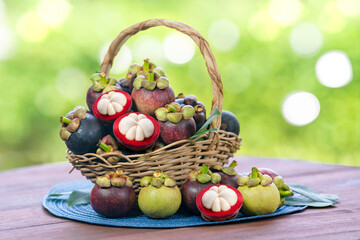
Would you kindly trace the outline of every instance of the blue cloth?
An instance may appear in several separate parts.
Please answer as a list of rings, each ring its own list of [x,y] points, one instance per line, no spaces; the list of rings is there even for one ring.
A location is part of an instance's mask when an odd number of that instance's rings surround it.
[[[79,181],[77,182],[72,182],[62,183],[54,186],[44,198],[42,203],[43,207],[49,211],[52,214],[58,217],[94,224],[121,227],[148,228],[174,228],[220,224],[238,222],[256,219],[268,218],[300,211],[305,209],[307,206],[283,206],[275,212],[271,214],[265,215],[246,217],[239,213],[237,218],[220,222],[210,222],[203,220],[201,216],[190,215],[186,210],[181,209],[174,215],[166,219],[151,219],[142,214],[139,210],[132,210],[127,217],[114,219],[105,218],[95,212],[92,208],[90,204],[82,205],[77,205],[70,207],[67,204],[67,196],[63,196],[55,199],[47,197],[49,195],[58,193],[71,192],[75,190],[90,189],[94,186],[90,181]]]

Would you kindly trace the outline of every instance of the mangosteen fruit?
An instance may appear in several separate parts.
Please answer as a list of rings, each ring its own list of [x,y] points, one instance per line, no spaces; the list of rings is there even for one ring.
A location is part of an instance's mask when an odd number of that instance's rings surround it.
[[[270,214],[276,211],[276,209],[280,206],[281,202],[280,197],[280,193],[277,187],[274,183],[272,178],[268,175],[263,175],[259,172],[257,168],[253,167],[250,177],[244,176],[240,177],[238,181],[239,186],[238,189],[241,193],[243,197],[243,205],[241,209],[242,213],[247,216],[258,215]]]
[[[126,155],[122,149],[121,150],[123,151],[119,151],[120,149],[118,144],[116,140],[111,135],[107,135],[101,139],[98,144],[98,148],[99,147],[96,152],[96,154],[101,155],[105,154],[107,155],[103,157],[106,158],[109,163],[114,164],[115,164],[121,160],[121,159],[118,154],[121,154]]]
[[[264,175],[265,174],[266,174],[273,178],[277,176],[278,176],[280,175],[273,170],[268,168],[258,168],[259,172]]]
[[[196,126],[195,122],[193,118],[195,112],[193,107],[189,105],[184,105],[182,108],[178,103],[173,102],[173,103],[168,104],[161,108],[158,108],[155,112],[156,117],[157,117],[160,128],[160,135],[162,140],[165,144],[169,144],[180,140],[187,139],[195,134],[196,130]]]
[[[226,185],[213,185],[215,186],[210,186],[204,189],[197,195],[196,200],[196,204],[204,220],[209,221],[222,221],[236,218],[242,205],[243,201],[242,195],[236,188]]]
[[[173,102],[175,99],[174,91],[169,84],[169,81],[163,73],[160,74],[153,69],[151,71],[150,62],[146,59],[143,66],[143,70],[137,73],[137,77],[135,79],[133,83],[133,87],[131,95],[135,104],[137,111],[153,116],[155,116],[155,111],[156,109],[164,106],[169,103]]]
[[[69,150],[75,154],[93,153],[96,151],[98,142],[105,134],[105,130],[103,126],[99,120],[92,114],[88,112],[84,107],[79,106],[75,108],[65,116],[60,117],[60,121],[62,125],[60,131],[60,137],[65,143]]]
[[[102,121],[106,123],[110,123],[114,122],[117,118],[130,110],[132,102],[130,95],[124,91],[120,90],[114,90],[101,94],[96,100],[93,105],[93,112],[96,117]]]
[[[229,166],[230,167],[224,167],[220,165],[218,165],[212,166],[211,170],[220,174],[221,178],[220,184],[223,184],[231,186],[235,188],[239,187],[237,181],[240,176],[233,167],[237,166],[237,163],[234,159]]]
[[[181,188],[181,191],[184,205],[194,214],[200,214],[200,213],[196,205],[196,198],[199,193],[204,189],[215,184],[218,184],[221,180],[221,176],[217,173],[213,173],[209,170],[208,165],[203,165],[201,169],[192,171],[187,175],[187,179]]]
[[[154,218],[158,219],[167,218],[171,216],[177,212],[180,206],[181,202],[181,192],[177,186],[175,181],[166,174],[158,170],[154,172],[153,176],[146,176],[141,179],[140,184],[142,188],[141,189],[138,196],[138,205],[142,213],[150,218]]]
[[[142,75],[146,76],[148,73],[148,71],[152,71],[156,73],[159,77],[164,76],[162,77],[166,77],[164,72],[162,68],[161,67],[157,67],[154,63],[149,61],[149,59],[145,59],[144,61],[144,65],[136,64],[138,63],[131,64],[128,70],[126,77],[119,80],[120,85],[124,91],[129,92],[127,93],[131,94],[133,87],[133,83],[136,77],[140,75]]]
[[[183,93],[181,93],[176,97],[175,102],[181,105],[181,106],[188,105],[193,106],[193,107],[195,111],[193,118],[194,118],[196,125],[196,131],[197,131],[202,127],[206,120],[206,110],[205,106],[202,102],[198,101],[197,100],[196,96],[192,95],[185,96]]]
[[[228,132],[232,132],[237,135],[239,135],[240,131],[240,125],[238,120],[235,115],[231,112],[229,111],[223,110],[221,116],[221,124],[220,129]]]
[[[141,151],[149,149],[153,147],[160,134],[160,127],[157,121],[152,117],[146,114],[141,113],[137,112],[133,112],[124,114],[117,118],[113,125],[113,130],[114,134],[120,145],[127,149],[134,151]]]
[[[123,174],[122,170],[118,170],[115,172],[111,172],[103,176],[98,177],[94,186],[90,194],[90,203],[94,211],[103,216],[110,218],[117,218],[125,216],[132,209],[135,202],[135,192],[131,181],[129,177]]]
[[[93,83],[89,88],[87,92],[86,98],[86,102],[88,107],[90,111],[92,111],[94,103],[99,96],[104,93],[113,90],[122,90],[121,86],[120,85],[116,79],[107,77],[105,73],[94,73],[90,78],[93,82]]]

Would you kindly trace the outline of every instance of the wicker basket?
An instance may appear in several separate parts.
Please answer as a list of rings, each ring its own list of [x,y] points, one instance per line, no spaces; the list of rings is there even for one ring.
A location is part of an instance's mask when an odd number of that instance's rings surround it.
[[[162,170],[175,179],[180,186],[186,179],[188,172],[199,167],[199,165],[206,164],[211,165],[227,163],[229,158],[238,150],[241,144],[241,138],[234,134],[226,131],[219,130],[218,133],[209,132],[192,140],[182,140],[145,154],[127,155],[108,153],[100,155],[92,153],[87,153],[83,155],[76,155],[67,150],[66,156],[71,164],[87,178],[94,182],[97,177],[115,169],[122,169],[125,173],[133,179],[134,187],[137,192],[139,189],[139,181],[144,176],[152,174],[154,170],[158,169]],[[191,37],[198,46],[205,60],[208,72],[211,78],[213,98],[211,113],[217,108],[221,111],[223,94],[221,78],[214,57],[206,40],[193,28],[183,23],[179,22],[159,19],[149,20],[135,24],[122,31],[111,44],[107,53],[101,66],[101,71],[108,75],[113,62],[114,58],[128,38],[139,32],[155,26],[164,26],[175,29]],[[115,155],[120,157],[126,161],[112,164],[107,161],[107,157]],[[219,129],[221,124],[221,117],[217,117],[212,122],[210,127]]]

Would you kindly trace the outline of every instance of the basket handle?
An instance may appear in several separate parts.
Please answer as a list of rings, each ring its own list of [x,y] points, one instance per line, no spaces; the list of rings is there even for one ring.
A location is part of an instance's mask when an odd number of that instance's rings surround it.
[[[213,96],[211,112],[217,107],[221,113],[222,108],[223,88],[218,68],[214,57],[209,45],[200,33],[191,27],[181,22],[161,19],[152,19],[137,23],[127,28],[120,33],[111,44],[106,54],[101,66],[101,72],[103,72],[108,76],[114,59],[123,44],[133,35],[141,31],[157,26],[165,26],[174,29],[187,35],[194,40],[194,41],[198,46],[203,57],[204,57],[209,76],[210,76],[212,84],[212,92]],[[221,117],[219,116],[212,121],[211,126],[214,128],[219,129],[221,124]]]

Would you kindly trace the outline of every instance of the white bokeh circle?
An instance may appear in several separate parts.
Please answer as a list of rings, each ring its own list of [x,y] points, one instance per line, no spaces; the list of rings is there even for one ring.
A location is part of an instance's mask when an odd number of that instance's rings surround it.
[[[168,35],[167,36],[164,41],[164,53],[168,60],[176,64],[184,64],[188,62],[193,58],[195,51],[195,45],[192,39],[184,34],[180,33],[172,33]]]
[[[223,52],[228,51],[234,48],[238,42],[240,37],[240,32],[239,34],[238,26],[232,21],[228,19],[218,19],[214,21],[213,21],[210,26],[208,32],[209,40],[212,45],[218,50]]]
[[[353,72],[351,63],[348,57],[344,52],[336,50],[328,52],[324,54],[317,60],[315,68],[316,75],[320,83],[325,86],[332,88],[338,88],[346,85],[352,80],[353,76]]]
[[[291,47],[296,54],[302,57],[311,57],[315,55],[321,48],[323,44],[323,37],[321,32],[315,24],[309,22],[305,22],[297,25],[291,31],[289,39]]]
[[[320,111],[320,104],[318,99],[312,94],[304,91],[295,92],[288,95],[285,99],[282,105],[282,114],[285,120],[290,124],[296,126],[303,126],[308,124],[315,120],[318,116]]]

